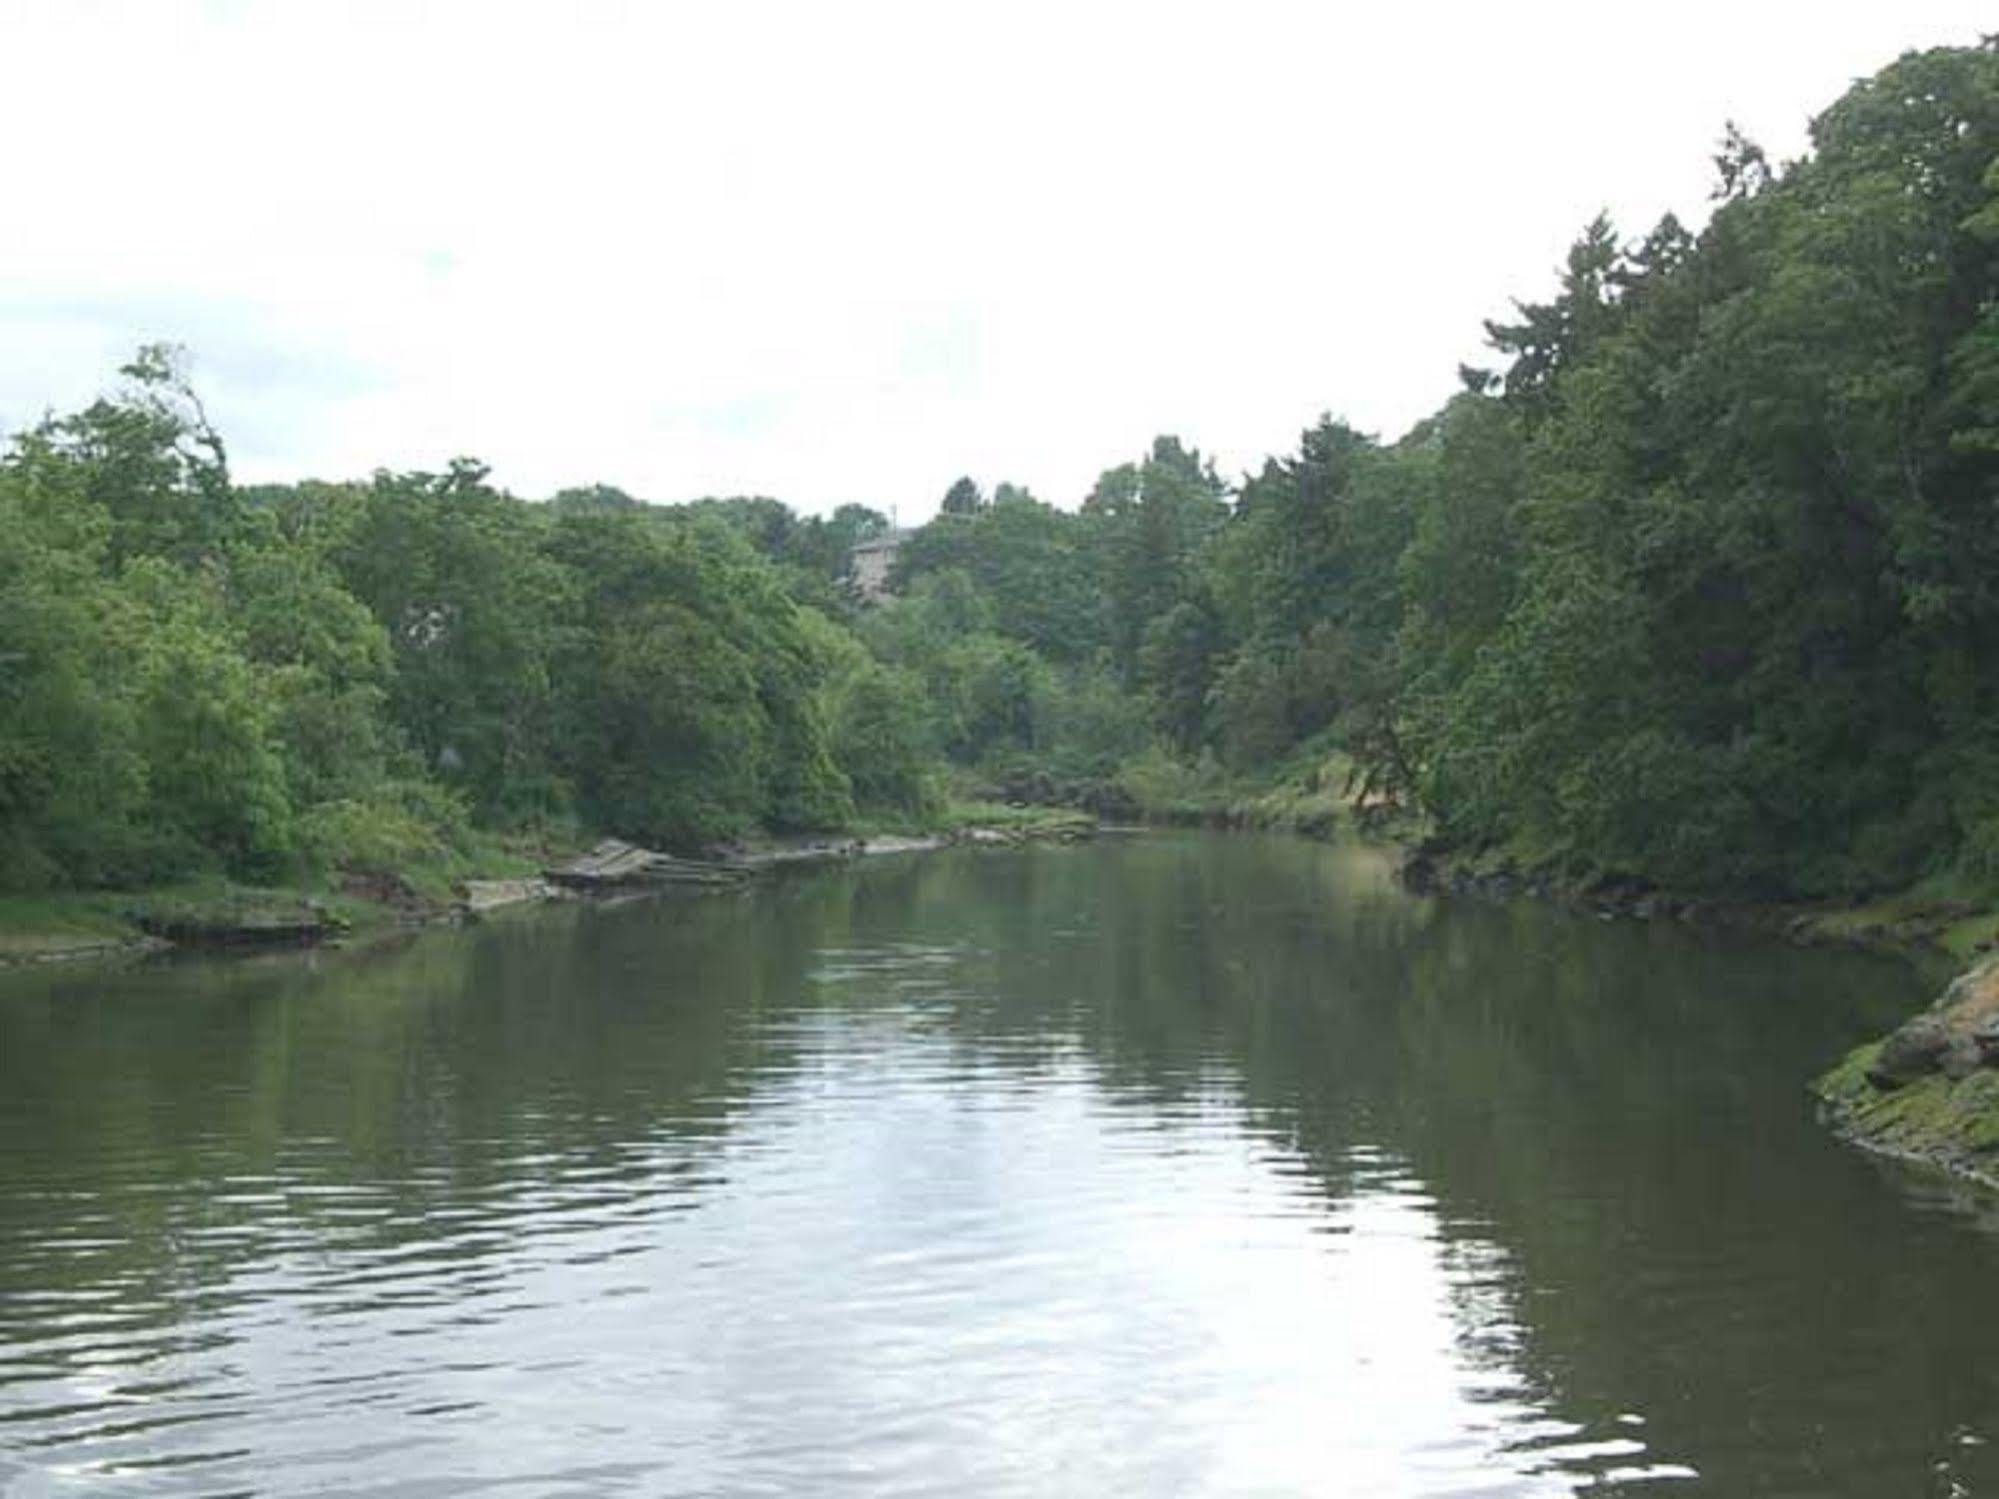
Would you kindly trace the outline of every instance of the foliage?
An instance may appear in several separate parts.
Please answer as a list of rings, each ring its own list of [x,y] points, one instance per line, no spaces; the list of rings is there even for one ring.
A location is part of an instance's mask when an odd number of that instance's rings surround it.
[[[1410,699],[1405,727],[1424,800],[1461,840],[1510,840],[1570,861],[1690,885],[1807,893],[1879,889],[1976,849],[1996,784],[1979,748],[1993,726],[1992,660],[1995,464],[1966,431],[1974,405],[1950,376],[1976,383],[1999,261],[1981,230],[1999,138],[1999,57],[1990,47],[1912,55],[1857,87],[1815,123],[1816,156],[1774,175],[1739,138],[1726,147],[1722,205],[1697,240],[1669,224],[1626,253],[1593,224],[1571,257],[1558,300],[1493,333],[1513,361],[1499,397],[1461,397],[1440,426],[1442,473],[1402,562]]]
[[[1934,879],[1999,883],[1999,80],[1999,43],[1910,54],[1855,86],[1814,122],[1812,155],[1780,168],[1731,126],[1710,216],[1697,233],[1670,215],[1633,243],[1597,217],[1558,268],[1555,292],[1486,325],[1496,364],[1393,444],[1324,417],[1233,490],[1200,451],[1170,436],[1103,474],[1074,511],[961,477],[933,521],[904,540],[885,603],[864,605],[848,582],[851,549],[889,524],[862,505],[807,518],[764,496],[655,507],[601,483],[530,504],[496,489],[476,462],[352,483],[240,487],[176,352],[142,349],[117,393],[16,436],[0,465],[0,882],[15,890],[388,863],[460,845],[471,831],[568,821],[680,846],[742,831],[937,817],[945,771],[1038,798],[1213,809],[1233,783],[1301,826],[1344,798],[1412,811],[1463,849],[1684,886],[1766,894],[1862,894]]]
[[[1002,482],[992,501],[956,511],[947,509],[908,540],[899,556],[893,586],[905,592],[925,578],[947,573],[961,573],[992,610],[991,627],[1056,662],[1086,661],[1103,647],[1106,623],[1090,550],[1090,530],[1086,519],[1043,503],[1023,489]]]
[[[1909,55],[1854,88],[1814,123],[1814,155],[1780,170],[1732,127],[1717,157],[1716,208],[1697,234],[1671,216],[1631,244],[1602,216],[1588,224],[1559,270],[1555,295],[1486,325],[1499,367],[1464,371],[1467,390],[1392,446],[1325,418],[1229,495],[1199,454],[1163,437],[1143,461],[1107,470],[1076,516],[1022,512],[1009,535],[973,486],[909,547],[903,580],[933,703],[953,703],[959,686],[938,665],[989,632],[1024,642],[1049,660],[1105,664],[1163,742],[1128,773],[1170,801],[1161,754],[1253,778],[1323,736],[1341,748],[1369,805],[1413,805],[1459,844],[1689,887],[1812,895],[1891,888],[1949,868],[1989,883],[1999,865],[1999,674],[1999,406],[1999,50],[1988,44]],[[1002,743],[1060,755],[1063,738],[1044,709],[1032,733],[944,734],[956,758],[993,758]]]
[[[659,511],[602,487],[536,507],[493,489],[479,464],[461,460],[440,473],[377,474],[368,484],[232,487],[217,438],[174,361],[147,350],[123,392],[18,436],[0,466],[0,874],[7,889],[136,885],[207,874],[266,880],[309,870],[404,868],[465,847],[472,829],[583,819],[598,827],[679,846],[743,829],[840,827],[855,815],[850,778],[835,757],[831,653],[793,597],[796,575],[757,551],[737,518],[705,506]],[[877,706],[870,739],[865,705],[846,707],[853,764],[900,734],[902,758],[869,759],[871,786],[911,807],[927,806],[909,705]],[[823,630],[867,658],[838,624]]]

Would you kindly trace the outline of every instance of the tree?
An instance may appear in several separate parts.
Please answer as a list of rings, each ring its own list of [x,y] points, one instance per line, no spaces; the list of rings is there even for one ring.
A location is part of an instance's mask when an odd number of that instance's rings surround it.
[[[1192,587],[1198,555],[1228,517],[1227,491],[1210,462],[1172,436],[1161,436],[1143,461],[1105,471],[1083,506],[1105,602],[1111,656],[1128,685],[1138,681],[1140,650],[1149,624],[1179,603]]]
[[[1101,591],[1093,573],[1084,521],[1037,500],[1024,489],[1002,483],[992,503],[970,514],[941,515],[909,538],[898,557],[894,586],[905,592],[923,578],[950,571],[961,572],[990,604],[992,628],[1055,661],[1072,662],[1089,658],[1105,644]]]
[[[1515,301],[1516,322],[1487,321],[1485,328],[1489,345],[1512,361],[1501,378],[1504,396],[1534,417],[1545,413],[1559,373],[1581,359],[1613,324],[1620,252],[1613,227],[1606,214],[1598,214],[1571,246],[1560,279],[1560,292],[1554,301],[1542,305]]]
[[[961,477],[952,484],[946,492],[940,505],[940,514],[956,516],[969,516],[975,514],[985,506],[986,501],[978,485],[970,477]]]
[[[361,513],[331,556],[346,586],[367,605],[389,636],[396,667],[390,692],[392,716],[428,773],[463,789],[482,818],[504,821],[562,810],[565,795],[554,774],[553,665],[574,626],[574,581],[542,548],[549,517],[489,487],[482,466],[461,459],[443,473],[377,474],[363,495]],[[558,525],[630,515],[627,511],[565,510]]]

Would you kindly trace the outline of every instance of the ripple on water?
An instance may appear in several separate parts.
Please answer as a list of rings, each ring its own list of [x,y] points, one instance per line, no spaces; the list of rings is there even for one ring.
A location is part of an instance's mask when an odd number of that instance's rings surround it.
[[[1041,931],[1060,951],[969,925],[976,938],[861,941],[844,907],[820,916],[840,940],[730,958],[733,988],[688,959],[603,961],[586,943],[511,1004],[503,964],[454,996],[383,988],[372,1012],[332,975],[306,995],[243,1004],[231,1032],[270,1073],[214,1091],[242,1120],[177,1136],[154,1115],[101,1131],[57,1166],[39,1158],[34,1123],[0,1105],[6,1212],[0,1219],[0,1487],[10,1494],[791,1494],[1537,1496],[1697,1482],[1696,1462],[1619,1393],[1596,1410],[1564,1390],[1569,1283],[1546,1261],[1567,1241],[1522,1236],[1504,1193],[1437,1179],[1394,1085],[1352,1083],[1331,1041],[1304,1066],[1257,1077],[1242,1059],[1287,1000],[1225,1001],[1259,972],[1253,947],[1209,967],[1122,959],[1117,922],[1082,885]],[[1720,1233],[1644,1256],[1624,1287],[1719,1325],[1770,1276],[1743,1244]],[[1203,892],[1147,940],[1188,944],[1236,915]],[[345,1052],[311,1007],[344,995],[377,1049]],[[280,1018],[327,1046],[326,1081],[290,1058]],[[1278,909],[1264,943],[1317,943],[1318,919]],[[1534,1203],[1556,1221],[1597,1210],[1558,1179]],[[1176,1009],[1145,997],[1186,970],[1210,987]],[[1273,990],[1318,1005],[1316,961]],[[640,911],[589,928],[613,946],[652,918]],[[466,938],[471,952],[527,961],[501,937]],[[1394,1014],[1373,1054],[1408,1060]],[[1942,1461],[1979,1450],[1967,1426]]]

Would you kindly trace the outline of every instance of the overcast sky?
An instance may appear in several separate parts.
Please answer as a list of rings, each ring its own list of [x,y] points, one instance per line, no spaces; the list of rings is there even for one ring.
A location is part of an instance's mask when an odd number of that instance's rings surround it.
[[[1667,209],[1700,218],[1722,123],[1734,117],[1776,157],[1801,152],[1809,116],[1907,47],[1972,41],[1996,23],[1989,0],[1671,6],[1171,3],[653,3],[0,3],[0,134],[8,143],[0,214],[0,429],[86,401],[140,341],[182,342],[243,479],[356,476],[476,454],[519,494],[601,480],[657,500],[765,492],[812,511],[855,500],[923,519],[958,473],[1026,483],[1044,498],[1073,505],[1100,471],[1174,431],[1240,474],[1326,409],[1391,438],[1451,393],[1458,361],[1480,355],[1480,319],[1547,291],[1563,249],[1599,207],[1633,238]]]

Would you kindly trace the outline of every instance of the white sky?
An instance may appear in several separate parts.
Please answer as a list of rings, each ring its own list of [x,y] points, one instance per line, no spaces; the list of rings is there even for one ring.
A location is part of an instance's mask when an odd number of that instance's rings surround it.
[[[183,342],[242,479],[345,477],[478,455],[517,493],[602,480],[655,500],[767,492],[809,511],[858,500],[920,520],[961,471],[1073,505],[1100,471],[1174,431],[1240,472],[1285,449],[1322,409],[1392,437],[1451,394],[1458,361],[1480,357],[1480,319],[1548,290],[1563,249],[1600,206],[1633,238],[1667,209],[1700,218],[1723,120],[1734,117],[1777,158],[1802,150],[1806,118],[1908,46],[1970,42],[1999,23],[1987,0],[1682,3],[1633,9],[1569,4],[923,3],[477,4],[1,2],[0,429],[87,401],[141,340]]]

